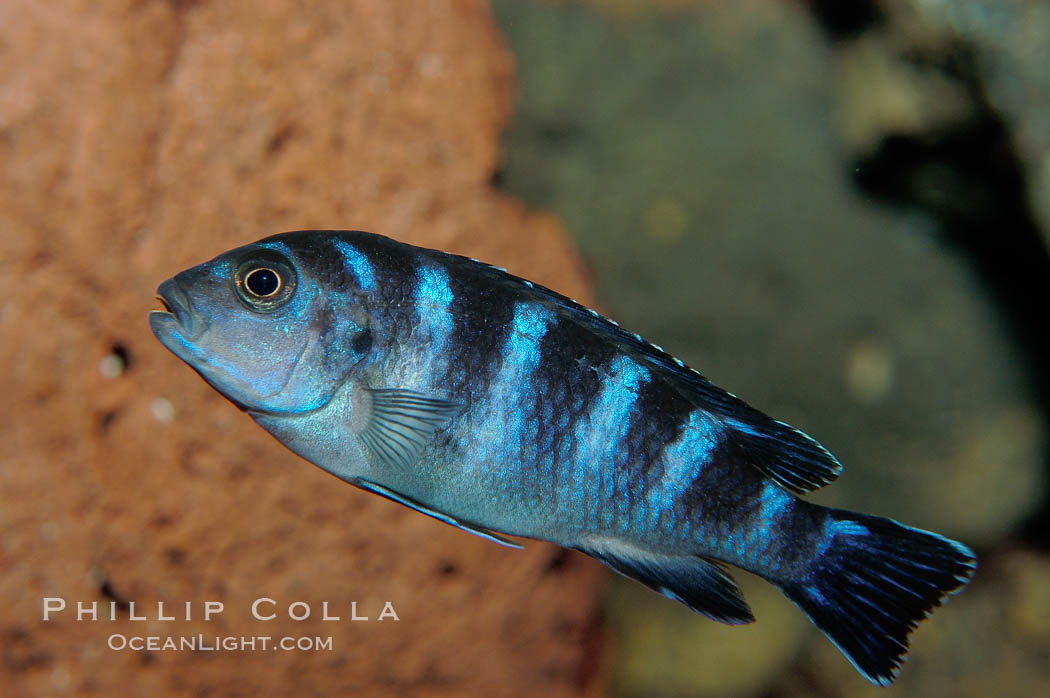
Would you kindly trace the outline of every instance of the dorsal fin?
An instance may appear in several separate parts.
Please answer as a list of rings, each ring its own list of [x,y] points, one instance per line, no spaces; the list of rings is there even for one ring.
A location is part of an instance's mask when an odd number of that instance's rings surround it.
[[[746,421],[735,416],[722,416],[722,423],[729,427],[726,437],[732,440],[748,462],[783,487],[798,494],[804,494],[829,484],[842,472],[842,465],[827,449],[803,432],[782,422],[774,420],[748,406],[749,411],[759,416]]]

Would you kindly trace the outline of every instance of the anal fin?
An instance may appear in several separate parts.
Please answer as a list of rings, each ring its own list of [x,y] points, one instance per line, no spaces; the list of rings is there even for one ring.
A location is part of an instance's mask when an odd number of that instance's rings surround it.
[[[601,561],[623,575],[636,580],[667,597],[683,603],[689,608],[714,620],[733,625],[754,622],[754,617],[729,573],[717,562],[697,556],[675,556],[659,554],[617,542],[604,541],[596,545],[576,546],[582,551]]]
[[[396,502],[414,510],[465,531],[507,547],[523,550],[523,546],[493,532],[458,519],[442,512],[429,508],[422,504],[393,490],[369,481],[357,479],[351,482],[360,488]]]

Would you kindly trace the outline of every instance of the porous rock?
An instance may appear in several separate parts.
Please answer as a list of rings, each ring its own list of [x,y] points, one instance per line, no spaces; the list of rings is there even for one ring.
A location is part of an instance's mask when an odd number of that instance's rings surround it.
[[[499,159],[498,138],[511,106],[512,64],[482,1],[253,2],[14,0],[0,4],[0,356],[3,365],[0,473],[0,683],[7,695],[281,695],[579,695],[598,691],[593,621],[599,566],[541,543],[515,554],[340,483],[286,451],[154,340],[145,319],[160,280],[232,247],[290,228],[360,228],[485,259],[581,299],[590,300],[581,265],[553,218],[528,211],[488,186]],[[180,636],[332,638],[332,651],[138,651],[109,649],[110,636]],[[76,601],[116,607],[116,621],[76,621]],[[255,620],[250,605],[260,596],[275,600],[273,621]],[[64,597],[70,608],[44,623],[42,598]],[[296,622],[287,609],[296,600],[310,604],[311,616]],[[226,609],[208,622],[202,619],[204,601],[221,601]],[[376,620],[388,600],[401,620]],[[178,620],[158,620],[158,600]],[[353,603],[368,622],[349,621]],[[129,602],[149,621],[131,621]],[[322,620],[324,601],[339,621]]]

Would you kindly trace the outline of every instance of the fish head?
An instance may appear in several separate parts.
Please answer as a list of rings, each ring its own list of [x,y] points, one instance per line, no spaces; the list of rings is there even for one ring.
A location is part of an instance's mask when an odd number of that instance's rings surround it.
[[[276,415],[309,412],[325,406],[369,352],[371,341],[368,319],[360,305],[347,298],[347,292],[325,287],[324,261],[305,247],[268,239],[226,253],[164,281],[158,288],[158,298],[166,309],[150,312],[149,320],[153,332],[167,348],[197,371],[209,384],[247,412]]]

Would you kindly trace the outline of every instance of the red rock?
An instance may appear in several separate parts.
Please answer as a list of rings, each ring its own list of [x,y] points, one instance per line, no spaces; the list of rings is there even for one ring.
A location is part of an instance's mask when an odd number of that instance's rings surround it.
[[[510,114],[512,62],[482,1],[419,2],[255,2],[7,0],[0,7],[0,350],[2,391],[0,483],[0,685],[11,695],[313,694],[406,695],[573,695],[598,693],[595,599],[600,577],[597,564],[555,548],[533,542],[523,554],[508,551],[346,486],[286,451],[154,340],[145,321],[157,283],[176,271],[268,234],[299,228],[361,228],[491,261],[587,302],[591,299],[581,265],[556,222],[494,192],[487,184],[499,161],[499,134]],[[194,652],[110,650],[106,639],[112,635],[332,636],[332,652]],[[107,593],[155,616],[157,600],[181,616],[184,602],[193,601],[194,620],[100,621],[75,621],[75,602],[108,602]],[[129,366],[116,378],[104,378],[97,365],[117,344],[127,353]],[[349,622],[350,601],[372,618],[391,600],[401,621]],[[249,607],[260,596],[277,600],[278,620],[255,621]],[[42,598],[63,597],[71,607],[47,623],[42,620]],[[313,616],[298,623],[283,612],[295,600],[311,604]],[[226,611],[208,623],[197,615],[205,600],[223,601]],[[171,405],[170,422],[154,417],[158,398]],[[319,620],[323,600],[343,622]]]

